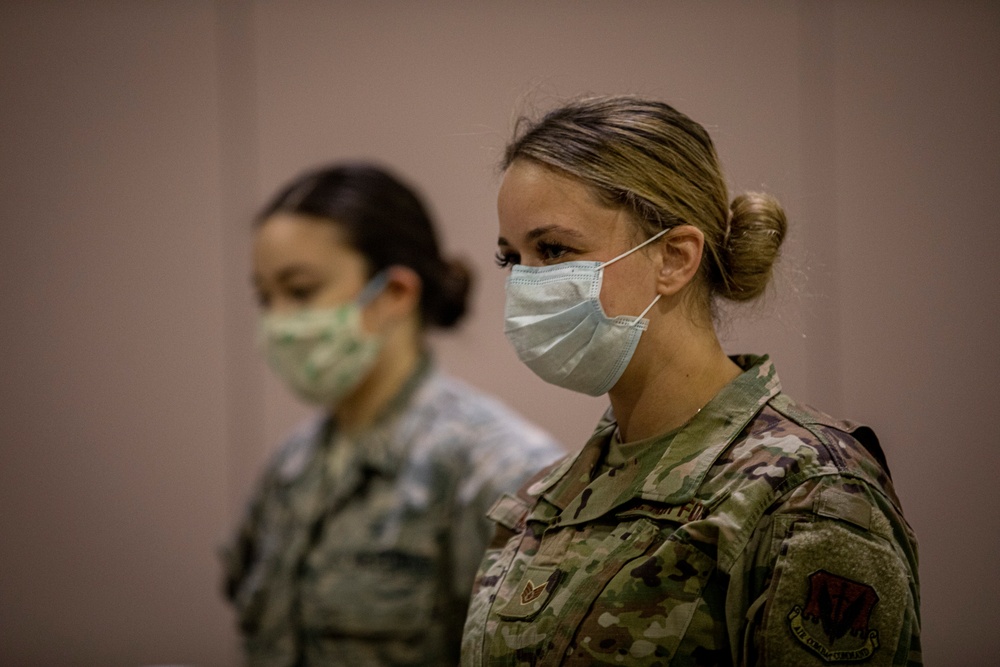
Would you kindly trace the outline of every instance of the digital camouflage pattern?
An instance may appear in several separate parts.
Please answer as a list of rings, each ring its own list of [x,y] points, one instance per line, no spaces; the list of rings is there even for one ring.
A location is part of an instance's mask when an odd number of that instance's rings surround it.
[[[267,471],[234,542],[224,551],[226,592],[236,606],[249,665],[264,667],[319,665],[382,666],[437,666],[457,664],[462,628],[474,575],[494,527],[485,512],[501,493],[517,489],[529,475],[565,453],[554,441],[495,401],[468,386],[433,371],[426,362],[374,427],[352,442],[338,436],[328,419],[318,420],[286,443]]]
[[[462,663],[465,667],[585,665],[666,666],[744,665],[795,666],[842,664],[921,665],[916,543],[894,491],[874,432],[797,404],[781,393],[779,380],[768,357],[736,357],[744,371],[683,428],[667,436],[650,439],[641,453],[614,467],[600,462],[616,427],[610,411],[578,456],[568,458],[513,496],[504,496],[489,512],[499,527],[478,574],[463,640]]]

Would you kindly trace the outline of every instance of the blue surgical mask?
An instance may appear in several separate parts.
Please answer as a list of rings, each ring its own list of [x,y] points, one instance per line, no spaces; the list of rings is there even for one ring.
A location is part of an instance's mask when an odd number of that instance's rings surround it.
[[[630,362],[642,332],[647,329],[649,321],[643,318],[660,298],[659,293],[639,316],[607,317],[599,300],[604,268],[653,242],[669,230],[664,229],[638,246],[606,262],[577,261],[542,267],[514,266],[506,283],[505,334],[522,362],[546,382],[593,396],[604,394],[615,385]]]

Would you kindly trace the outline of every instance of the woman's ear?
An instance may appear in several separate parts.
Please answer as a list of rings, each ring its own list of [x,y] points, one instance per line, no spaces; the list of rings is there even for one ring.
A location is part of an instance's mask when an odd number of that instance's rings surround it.
[[[657,277],[658,294],[669,297],[677,294],[693,280],[700,268],[704,246],[704,234],[693,225],[681,225],[668,232],[657,245],[661,253],[661,264]]]
[[[387,326],[407,320],[412,316],[418,317],[422,290],[422,279],[412,268],[400,265],[387,266],[387,278],[385,286],[381,292],[366,308],[365,317],[369,330],[384,330]]]

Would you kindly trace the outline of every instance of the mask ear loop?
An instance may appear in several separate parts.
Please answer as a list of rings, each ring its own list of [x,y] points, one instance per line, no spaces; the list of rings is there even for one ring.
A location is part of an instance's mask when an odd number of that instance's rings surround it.
[[[383,291],[387,284],[389,279],[389,271],[391,267],[385,267],[371,278],[356,298],[355,303],[360,307],[365,307],[379,295]]]
[[[601,269],[637,251],[656,240],[668,232],[673,227],[669,227],[662,230],[639,245],[600,265]],[[653,300],[640,315],[635,318],[636,322],[640,322],[659,300],[662,295],[658,293]]]
[[[642,320],[646,315],[660,299],[662,295],[658,293],[653,300],[641,314],[637,317],[637,321]]]
[[[600,265],[602,269],[611,264],[639,250],[645,246],[651,243],[672,229],[672,227],[669,227],[662,230],[639,245]]]

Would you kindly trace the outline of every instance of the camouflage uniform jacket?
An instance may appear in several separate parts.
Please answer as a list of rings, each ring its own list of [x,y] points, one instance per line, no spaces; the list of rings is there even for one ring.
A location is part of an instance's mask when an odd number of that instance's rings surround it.
[[[458,663],[461,632],[474,575],[494,527],[484,514],[500,494],[517,489],[528,476],[565,453],[552,439],[505,407],[468,386],[431,370],[427,360],[373,427],[349,444],[339,440],[329,418],[318,420],[286,443],[267,471],[233,543],[224,551],[226,592],[236,607],[249,665],[265,667],[313,665],[388,666],[439,666]]]
[[[617,428],[609,412],[583,450],[539,475],[515,496],[505,496],[489,511],[499,528],[477,576],[463,641],[462,664],[467,667],[504,666],[824,665],[862,661],[867,665],[920,665],[916,542],[904,519],[873,431],[796,404],[784,394],[768,357],[736,357],[744,371],[683,427],[670,435],[653,438],[620,467],[600,467],[602,453]]]

